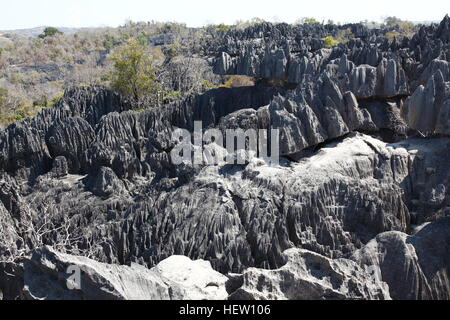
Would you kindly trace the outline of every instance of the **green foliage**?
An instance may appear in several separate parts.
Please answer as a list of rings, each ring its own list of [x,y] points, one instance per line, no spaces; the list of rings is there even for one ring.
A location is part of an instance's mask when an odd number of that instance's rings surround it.
[[[48,102],[47,107],[48,107],[52,106],[61,99],[64,95],[64,90],[62,90],[59,92]]]
[[[146,51],[145,47],[140,44],[135,38],[130,38],[127,43],[116,48],[112,54],[111,59],[113,62],[113,70],[111,74],[111,86],[129,96],[139,105],[145,96],[154,94],[158,86],[155,71],[152,65],[152,60],[150,56]]]
[[[312,17],[304,17],[300,19],[299,23],[302,24],[319,24],[320,22],[314,18]]]
[[[243,29],[248,27],[251,26],[263,23],[266,21],[264,19],[256,17],[252,18],[252,19],[245,21],[240,20],[236,21],[236,28],[239,29]]]
[[[351,28],[346,28],[348,29],[342,29],[337,32],[335,40],[339,43],[345,43],[354,38],[355,37],[351,30]]]
[[[221,85],[218,86],[228,88],[234,87],[253,86],[255,85],[255,80],[253,77],[242,75],[227,75],[226,78],[226,82]]]
[[[34,116],[38,111],[38,109],[34,108],[32,107],[34,106],[26,105],[22,105],[24,106],[19,106],[15,111],[14,117],[14,121],[23,120],[30,117]]]
[[[148,46],[149,42],[148,44],[148,38],[145,32],[142,32],[137,38],[137,40],[141,46]]]
[[[177,56],[178,54],[182,49],[181,45],[177,43],[175,43],[168,45],[166,48],[166,52],[165,52],[168,57],[172,58]]]
[[[12,122],[17,120],[17,117],[18,113],[11,104],[10,98],[8,90],[4,88],[0,88],[0,126],[9,124]]]
[[[206,78],[215,84],[220,82],[220,76],[214,75],[211,67],[200,58],[194,60],[192,56],[200,53],[201,47],[213,30],[208,31],[204,28],[188,29],[185,25],[174,23],[140,22],[131,22],[119,28],[95,28],[82,30],[74,34],[61,34],[51,27],[43,32],[41,37],[29,37],[13,33],[0,35],[0,46],[2,52],[0,58],[0,67],[1,87],[9,89],[9,94],[3,99],[1,115],[3,124],[7,124],[19,118],[23,118],[53,104],[59,98],[59,94],[65,88],[75,86],[104,85],[111,86],[115,80],[117,88],[121,84],[118,77],[114,78],[117,74],[113,59],[107,59],[108,55],[112,57],[117,48],[127,43],[130,37],[135,39],[140,47],[144,48],[147,67],[141,68],[144,78],[137,76],[138,82],[148,83],[149,78],[156,86],[149,85],[146,90],[137,90],[143,94],[139,95],[140,104],[135,104],[136,108],[149,105],[160,105],[164,99],[164,92],[178,91],[182,93],[200,93],[209,88],[201,81]],[[149,46],[149,38],[162,36],[173,41],[173,45]],[[128,87],[125,80],[121,82],[126,92]]]
[[[393,38],[401,36],[411,36],[414,31],[415,27],[413,22],[399,19],[399,18],[392,16],[391,17],[387,17],[384,22],[385,22],[385,27],[391,29],[395,29],[386,33],[386,37],[392,40]]]
[[[171,91],[164,95],[164,103],[169,103],[169,102],[178,100],[182,98],[183,94],[182,92],[178,91]]]
[[[203,88],[205,88],[207,90],[217,88],[220,86],[215,84],[209,80],[202,80],[202,84]]]
[[[333,36],[328,36],[321,39],[324,41],[324,47],[327,48],[331,48],[335,46],[340,42],[333,38]]]
[[[104,37],[104,39],[102,43],[105,48],[105,49],[110,50],[114,47],[120,44],[120,43],[119,39],[118,39],[112,35],[108,34],[105,34]]]
[[[390,31],[385,34],[385,37],[390,40],[394,40],[394,38],[396,38],[400,37],[400,32],[395,30],[391,31]]]
[[[45,28],[43,33],[39,35],[39,38],[43,39],[49,37],[51,37],[57,35],[61,35],[64,33],[62,32],[56,28],[52,27],[48,27],[46,28]]]
[[[102,82],[106,82],[110,81],[110,74],[105,74],[101,76],[100,79]]]
[[[391,27],[395,27],[399,25],[402,21],[402,20],[394,16],[390,16],[390,17],[385,18],[384,22],[385,22],[386,27],[390,28]]]
[[[347,42],[354,37],[353,33],[352,33],[350,28],[346,28],[348,29],[341,29],[337,31],[336,36],[337,37],[334,37],[330,35],[323,38],[320,40],[324,41],[324,47],[327,48],[331,48],[336,46],[341,43],[345,43]]]
[[[48,107],[49,103],[46,96],[42,96],[42,97],[34,101],[33,102],[33,106],[36,107],[40,107],[44,108]]]
[[[0,88],[0,105],[3,105],[5,102],[7,98],[8,94],[8,90],[4,88]]]
[[[2,57],[2,55],[4,50],[1,46],[0,49],[0,73],[2,70],[6,65],[6,63]]]
[[[222,24],[217,25],[215,28],[215,29],[217,32],[221,32],[230,30],[230,26],[227,25],[222,23]]]

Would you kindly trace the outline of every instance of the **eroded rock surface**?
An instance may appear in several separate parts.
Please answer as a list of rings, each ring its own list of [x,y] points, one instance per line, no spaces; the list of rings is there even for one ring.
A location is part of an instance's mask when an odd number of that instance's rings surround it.
[[[368,271],[353,261],[346,259],[330,259],[310,251],[299,249],[290,249],[283,252],[288,262],[282,267],[275,270],[267,270],[252,268],[246,270],[240,278],[234,281],[241,281],[242,285],[230,295],[230,299],[255,300],[304,300],[369,299],[374,300],[383,299],[390,299],[387,285],[375,277]]]
[[[279,269],[267,270],[252,268],[247,269],[242,275],[233,275],[230,299],[253,299],[257,300],[290,299],[399,299],[403,300],[432,299],[448,300],[450,268],[447,254],[450,242],[450,219],[447,217],[421,226],[412,236],[396,231],[382,233],[365,245],[362,249],[358,250],[349,258],[330,259],[313,252],[302,249],[293,248],[284,252],[287,263]]]
[[[393,231],[380,234],[363,248],[353,253],[353,259],[367,266],[371,266],[381,279],[388,284],[392,299],[433,299],[448,300],[450,284],[449,280],[450,274],[448,249],[450,245],[450,219],[446,217],[431,223],[426,223],[415,233],[411,235]]]
[[[2,283],[2,289],[9,288],[5,293],[5,298],[10,299],[20,298],[30,300],[169,300],[173,299],[182,300],[196,299],[200,300],[213,299],[218,300],[227,298],[225,287],[226,277],[213,270],[207,261],[192,261],[186,257],[172,257],[162,262],[151,270],[136,264],[129,266],[100,263],[85,257],[75,256],[58,252],[49,246],[35,249],[30,259],[24,259],[19,266],[11,263],[2,268],[0,279]],[[7,278],[7,270],[11,278]]]
[[[214,269],[223,273],[242,273],[247,279],[239,294],[254,298],[274,298],[449,299],[446,224],[450,210],[449,115],[449,49],[450,19],[447,15],[439,25],[423,26],[410,38],[388,40],[380,30],[370,30],[358,24],[343,26],[263,24],[226,32],[209,44],[207,60],[215,60],[216,73],[255,76],[256,86],[233,88],[218,88],[165,105],[135,112],[128,100],[116,92],[102,87],[70,88],[59,102],[30,119],[16,122],[0,131],[0,290],[4,298],[14,296],[19,283],[11,280],[11,275],[28,283],[20,298],[127,298],[226,297],[223,288],[226,279],[216,273],[217,279],[184,277],[174,265],[185,264],[195,270],[210,270],[206,262],[190,263],[188,259],[209,261]],[[176,127],[193,131],[195,121],[202,121],[203,129],[280,129],[280,166],[273,166],[256,157],[242,165],[173,164],[171,153],[176,144],[171,135]],[[84,266],[90,288],[85,292],[65,292],[62,271],[70,262]],[[355,37],[330,49],[324,48],[323,37],[336,34],[349,27]],[[212,143],[204,147],[212,153],[227,154],[222,147]],[[63,255],[44,246],[70,249],[74,256]],[[290,277],[296,279],[288,291],[280,285]],[[383,279],[371,281],[370,270],[378,270]],[[432,248],[427,239],[438,236],[439,248]],[[258,290],[255,276],[262,277],[266,286]],[[158,271],[158,264],[169,257],[167,269]],[[175,278],[169,283],[163,280],[165,272]],[[314,271],[315,262],[323,268],[323,273]],[[98,262],[76,257],[90,256]],[[156,269],[138,269],[137,264]],[[120,276],[126,268],[130,276]],[[133,290],[124,289],[126,282]]]

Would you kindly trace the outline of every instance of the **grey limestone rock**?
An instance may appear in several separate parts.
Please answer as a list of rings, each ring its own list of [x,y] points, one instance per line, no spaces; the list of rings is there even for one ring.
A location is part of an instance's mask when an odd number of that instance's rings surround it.
[[[61,253],[50,247],[42,247],[35,250],[30,258],[26,258],[18,265],[9,264],[4,270],[9,270],[18,279],[7,279],[5,274],[0,274],[0,280],[9,291],[5,291],[9,298],[17,297],[29,300],[156,300],[225,299],[227,295],[225,288],[226,277],[215,271],[211,267],[206,261],[192,261],[185,257],[172,257],[162,262],[152,270],[136,264],[130,266],[107,264],[97,262],[88,258]]]
[[[229,300],[309,300],[366,299],[374,300],[390,298],[387,285],[372,275],[369,270],[348,259],[330,259],[310,251],[299,249],[289,249],[284,252],[287,263],[279,269],[271,270],[265,270],[253,268],[247,269],[241,276],[242,285],[230,294]]]
[[[447,123],[448,123],[448,102],[450,99],[450,86],[449,82],[445,82],[441,71],[439,69],[428,81],[425,86],[421,85],[417,87],[413,94],[406,101],[402,110],[402,114],[407,123],[410,128],[421,131],[423,134],[437,133],[449,135]]]
[[[57,156],[53,162],[52,172],[56,178],[59,178],[67,176],[68,172],[69,172],[67,160],[64,156]]]
[[[395,299],[435,299],[448,300],[450,284],[449,279],[450,273],[448,252],[450,243],[450,221],[448,217],[424,225],[412,235],[393,231],[380,234],[363,248],[353,253],[353,259],[372,268],[380,275],[382,280],[388,284],[391,297]]]
[[[226,297],[225,286],[252,298],[341,298],[448,299],[448,217],[450,213],[449,126],[449,19],[447,15],[440,24],[419,27],[412,37],[388,40],[383,30],[369,29],[360,24],[339,25],[296,25],[261,23],[242,29],[224,31],[200,45],[199,59],[215,62],[215,73],[247,75],[255,78],[255,86],[214,89],[160,106],[150,106],[142,112],[133,111],[131,102],[116,91],[97,86],[68,89],[61,101],[32,117],[0,130],[0,262],[0,291],[3,298],[43,298],[53,285],[52,298],[139,298]],[[254,157],[244,164],[174,164],[170,156],[175,144],[171,134],[176,127],[193,132],[195,121],[202,121],[203,129],[280,129],[280,159],[278,167]],[[66,291],[63,272],[69,262],[82,265],[86,272],[88,288],[85,292]],[[326,49],[323,38],[330,35],[334,37],[349,28],[356,37]],[[226,155],[225,150],[214,142],[204,147],[209,154]],[[51,245],[72,251],[73,255],[59,253],[43,246]],[[216,271],[239,273],[244,276],[230,276],[228,281]],[[260,289],[254,276],[261,276],[266,287]],[[372,270],[381,276],[384,283],[372,278]],[[191,277],[194,272],[205,273],[205,277]],[[185,274],[180,264],[194,270]],[[85,254],[97,261],[76,257]],[[425,137],[413,139],[418,130]],[[248,275],[245,285],[239,282]],[[122,289],[126,283],[132,290]]]

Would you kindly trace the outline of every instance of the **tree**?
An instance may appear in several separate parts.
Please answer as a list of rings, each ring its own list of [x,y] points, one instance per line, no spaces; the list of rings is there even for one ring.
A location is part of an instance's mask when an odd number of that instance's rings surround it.
[[[179,57],[172,58],[171,61],[164,65],[163,77],[161,77],[163,82],[170,90],[177,91],[184,93],[197,93],[202,91],[203,84],[203,80],[213,81],[217,79],[212,74],[211,69],[207,62],[199,58],[187,57],[177,56]]]
[[[45,28],[43,33],[39,35],[39,38],[43,39],[47,37],[51,37],[57,35],[61,35],[64,33],[62,32],[56,28],[52,27],[48,27],[46,28]]]
[[[0,88],[0,127],[4,125],[6,125],[12,122],[14,116],[12,112],[10,103],[8,90],[3,88]]]
[[[312,17],[305,17],[301,18],[297,23],[300,24],[319,24],[319,21]]]
[[[113,70],[111,74],[111,86],[132,98],[139,109],[147,98],[155,95],[158,90],[158,85],[154,68],[152,64],[152,60],[145,47],[134,38],[130,38],[126,43],[116,48],[111,55],[111,59],[113,62]]]
[[[389,17],[385,18],[384,23],[385,21],[385,26],[390,29],[395,29],[388,32],[386,35],[388,38],[392,38],[396,36],[410,36],[414,31],[415,26],[413,22],[405,20],[401,20],[401,19],[394,16]]]
[[[250,20],[244,21],[240,20],[236,21],[235,26],[238,29],[243,29],[248,27],[251,26],[264,23],[265,21],[264,19],[256,17],[255,17]]]
[[[333,36],[328,36],[321,39],[324,41],[324,47],[329,49],[335,46],[340,42],[333,38]]]
[[[3,50],[4,50],[1,46],[0,49],[0,73],[4,67],[5,69],[6,63],[5,61],[4,63],[4,60],[2,56],[3,56]]]

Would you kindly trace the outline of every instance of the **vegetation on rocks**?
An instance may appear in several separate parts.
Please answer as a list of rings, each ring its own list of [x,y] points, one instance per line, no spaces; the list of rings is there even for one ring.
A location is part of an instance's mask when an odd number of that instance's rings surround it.
[[[136,106],[139,107],[144,103],[144,99],[148,97],[150,98],[158,93],[158,89],[156,79],[156,75],[152,57],[147,53],[144,46],[137,39],[131,38],[126,43],[116,48],[113,52],[111,56],[113,63],[113,70],[111,73],[111,86],[132,98]]]
[[[129,21],[117,28],[100,28],[84,29],[65,33],[55,27],[47,27],[39,33],[28,36],[22,33],[0,33],[0,86],[3,90],[0,108],[0,125],[4,126],[10,123],[33,115],[40,110],[53,104],[67,88],[78,86],[101,85],[117,89],[137,101],[136,109],[144,109],[181,99],[187,95],[199,93],[221,86],[230,87],[255,84],[253,80],[214,74],[210,63],[202,57],[207,56],[210,45],[221,41],[223,34],[243,30],[253,26],[269,24],[262,19],[254,18],[247,21],[238,21],[233,25],[222,24],[200,28],[189,28],[185,25],[177,23],[135,22]],[[410,22],[393,17],[388,17],[383,25],[365,21],[361,23],[364,27],[382,29],[388,39],[410,36],[417,27]],[[349,27],[339,27],[336,32],[325,32],[321,38],[323,47],[332,48],[357,37]],[[333,22],[329,21],[325,25],[312,17],[298,19],[298,28],[325,27],[329,30]]]
[[[48,27],[46,28],[45,28],[44,32],[38,36],[39,38],[44,39],[44,38],[53,36],[57,35],[61,35],[64,33],[62,32],[56,28],[52,27]]]
[[[397,27],[370,27],[364,23],[340,25],[318,23],[295,25],[260,22],[239,30],[236,26],[218,33],[215,27],[192,29],[179,24],[127,23],[124,27],[99,31],[96,42],[79,42],[82,33],[28,39],[43,52],[46,63],[20,60],[23,52],[7,45],[1,100],[12,120],[22,116],[19,106],[31,106],[31,112],[43,108],[37,116],[17,122],[0,131],[0,299],[137,298],[183,298],[166,279],[173,277],[203,287],[215,297],[242,299],[450,299],[449,275],[450,187],[450,68],[450,18],[448,14],[440,23],[420,27],[413,35],[389,40],[385,35]],[[225,148],[221,140],[230,128],[246,136],[249,131],[278,129],[279,137],[258,138],[270,143],[270,158],[255,150],[242,150],[253,143],[246,137],[237,148]],[[210,138],[177,141],[172,134],[177,128],[192,132],[199,122],[216,133]],[[65,271],[72,264],[81,267],[83,281],[90,281],[82,290],[67,290]],[[77,79],[73,73],[77,63],[66,60],[92,57],[98,74],[89,69]],[[49,108],[53,100],[44,91],[28,92],[39,85],[55,84],[55,97],[65,88],[64,96]],[[157,102],[144,98],[142,103],[129,101],[146,95],[152,86],[157,87]],[[173,161],[182,141],[184,162]],[[322,38],[341,41],[327,50]],[[82,46],[72,51],[59,45],[72,42]],[[200,150],[201,164],[187,157]],[[178,273],[181,264],[194,275]],[[30,74],[37,73],[39,81],[29,82]],[[246,159],[244,164],[235,164],[242,154]],[[179,255],[204,261],[193,263]],[[20,87],[28,95],[17,96]]]

